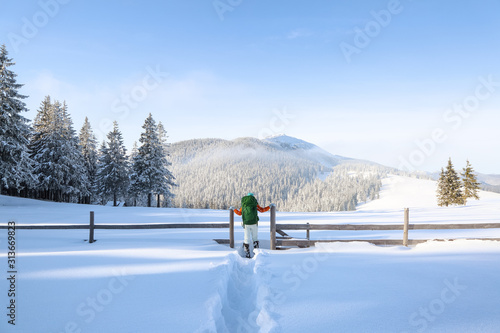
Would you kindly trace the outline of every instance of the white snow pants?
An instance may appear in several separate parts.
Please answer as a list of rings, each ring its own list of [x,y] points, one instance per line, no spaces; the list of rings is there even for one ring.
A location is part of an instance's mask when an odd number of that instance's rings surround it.
[[[258,225],[256,224],[252,225],[245,225],[244,232],[244,243],[246,244],[250,244],[254,242],[254,241],[258,241]]]

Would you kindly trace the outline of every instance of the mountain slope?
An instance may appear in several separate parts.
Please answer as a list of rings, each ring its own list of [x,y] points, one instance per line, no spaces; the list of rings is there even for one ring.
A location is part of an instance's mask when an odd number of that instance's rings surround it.
[[[298,139],[285,136],[279,136],[262,140],[251,138],[239,138],[234,140],[208,139],[189,140],[173,144],[170,149],[173,173],[179,185],[175,190],[176,197],[172,203],[177,207],[227,209],[230,205],[239,206],[239,200],[244,194],[251,192],[255,193],[261,204],[277,203],[279,210],[295,210],[310,211],[353,210],[358,202],[365,201],[370,197],[374,198],[380,186],[379,177],[391,169],[368,162],[333,155],[310,143]]]
[[[477,176],[478,181],[481,183],[481,188],[484,190],[493,192],[500,193],[500,175],[484,174],[478,173]]]
[[[281,149],[288,152],[289,154],[294,155],[299,158],[303,158],[320,164],[330,168],[346,161],[355,161],[351,159],[337,155],[333,155],[315,145],[302,140],[284,135],[279,135],[262,140],[273,145],[278,149]]]

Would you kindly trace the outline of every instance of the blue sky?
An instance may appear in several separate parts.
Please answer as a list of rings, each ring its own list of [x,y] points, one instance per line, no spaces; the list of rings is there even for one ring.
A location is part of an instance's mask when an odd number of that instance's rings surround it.
[[[129,147],[139,138],[142,125],[149,112],[166,126],[170,143],[193,138],[215,137],[229,139],[244,136],[258,137],[282,133],[314,143],[335,154],[370,160],[394,167],[436,171],[451,157],[459,169],[468,158],[479,172],[500,174],[500,112],[500,0],[461,1],[409,0],[401,1],[281,1],[243,0],[111,1],[42,0],[38,1],[3,1],[0,16],[0,39],[16,62],[15,71],[26,95],[30,111],[26,116],[32,120],[44,95],[67,101],[77,131],[87,115],[99,139],[103,138],[113,120],[117,120]]]

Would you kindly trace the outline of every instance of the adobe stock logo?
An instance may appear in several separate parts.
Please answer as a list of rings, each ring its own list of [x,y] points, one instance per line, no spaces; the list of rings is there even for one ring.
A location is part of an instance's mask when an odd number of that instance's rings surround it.
[[[121,271],[112,271],[113,276],[107,281],[106,285],[95,293],[90,295],[76,307],[75,313],[78,315],[78,320],[71,320],[66,323],[63,329],[57,332],[72,333],[78,333],[87,332],[84,326],[92,323],[99,315],[101,313],[105,312],[106,308],[111,307],[111,303],[118,298],[118,295],[124,292],[128,285],[137,277],[127,274],[123,268]]]
[[[500,81],[496,81],[491,74],[486,77],[481,76],[478,80],[479,82],[474,89],[474,93],[467,96],[459,103],[455,103],[443,113],[442,118],[446,126],[434,128],[431,132],[430,137],[414,141],[416,148],[406,156],[400,155],[399,158],[400,164],[398,169],[413,172],[418,168],[422,166],[436,151],[439,145],[444,143],[449,139],[449,135],[454,131],[458,131],[462,126],[465,120],[478,111],[483,103],[494,95],[500,87]]]
[[[447,307],[451,306],[452,303],[456,302],[459,297],[461,296],[463,291],[467,290],[467,286],[460,284],[457,277],[451,282],[447,279],[444,280],[445,287],[441,291],[439,296],[429,302],[427,306],[421,307],[416,311],[411,314],[408,321],[410,325],[415,328],[417,332],[423,332],[428,328],[430,324],[436,321],[440,315],[444,313]],[[409,333],[405,331],[401,333]]]
[[[379,35],[383,29],[390,25],[394,16],[399,14],[404,10],[399,0],[392,0],[388,2],[386,9],[376,11],[372,10],[370,13],[373,18],[365,24],[363,28],[357,26],[353,28],[354,34],[352,44],[345,42],[341,42],[339,46],[346,61],[350,63],[354,54],[360,54],[362,50],[369,46],[373,39]]]
[[[213,7],[217,14],[220,20],[220,21],[224,21],[225,17],[224,17],[226,12],[231,12],[236,8],[242,4],[243,0],[216,0],[212,2]]]
[[[296,115],[288,112],[285,106],[280,110],[273,110],[274,115],[269,121],[269,126],[263,128],[259,131],[258,138],[262,140],[270,136],[276,135],[280,133],[284,133],[285,129],[290,125],[291,119],[295,119]]]
[[[7,35],[9,41],[12,48],[16,53],[20,51],[20,46],[28,44],[30,40],[34,39],[38,35],[40,30],[47,26],[50,21],[59,14],[61,6],[67,4],[72,0],[40,0],[38,3],[39,9],[30,18],[22,17],[22,25],[20,29],[20,34],[11,32]]]
[[[112,101],[110,110],[115,115],[114,120],[124,120],[129,116],[132,110],[139,108],[140,104],[146,100],[154,90],[158,88],[166,81],[170,74],[161,70],[159,64],[155,68],[148,66],[145,69],[146,73],[141,80],[126,92],[119,94],[121,95]],[[105,136],[112,128],[113,120],[108,118],[102,118],[99,123],[99,131]]]

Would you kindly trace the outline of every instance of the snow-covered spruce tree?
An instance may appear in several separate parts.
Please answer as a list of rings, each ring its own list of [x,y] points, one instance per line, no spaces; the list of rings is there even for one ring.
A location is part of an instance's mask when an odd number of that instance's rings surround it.
[[[137,141],[134,141],[132,149],[129,157],[129,161],[130,165],[133,165],[133,161],[136,156],[137,156],[138,152],[138,146]]]
[[[157,206],[160,207],[161,195],[165,201],[168,205],[172,197],[171,187],[175,186],[173,174],[167,169],[170,164],[167,160],[165,149],[165,140],[160,136],[164,136],[164,129],[161,133],[150,113],[142,127],[144,130],[139,140],[141,144],[134,158],[131,177],[131,192],[134,197],[143,196],[147,196],[147,206],[151,207],[153,194],[157,196]]]
[[[93,203],[96,197],[97,191],[97,179],[96,181],[97,171],[98,156],[97,147],[97,141],[87,117],[86,117],[83,125],[80,131],[79,136],[79,145],[81,154],[83,158],[84,166],[88,179],[89,185],[89,195],[83,198],[83,203],[89,204]]]
[[[460,179],[452,164],[451,157],[445,170],[443,168],[438,184],[437,194],[438,200],[438,205],[440,206],[459,205],[463,203],[463,197],[461,189],[461,184]]]
[[[88,195],[89,184],[87,175],[84,169],[84,162],[78,146],[78,140],[70,117],[67,111],[67,106],[65,101],[62,105],[59,101],[52,103],[48,95],[41,104],[34,122],[34,130],[30,142],[30,150],[31,156],[34,161],[34,171],[39,180],[37,197],[50,200],[72,202],[81,201],[82,197]]]
[[[64,101],[61,108],[63,127],[63,143],[62,156],[65,156],[59,161],[66,164],[68,171],[67,185],[64,192],[66,196],[66,201],[70,202],[72,198],[77,199],[80,204],[84,197],[89,197],[91,186],[85,166],[85,162],[79,146],[79,140],[74,129],[72,120],[68,112],[68,108],[66,102]]]
[[[441,170],[440,176],[438,180],[437,187],[437,195],[436,193],[438,206],[448,206],[450,203],[448,199],[447,188],[445,184],[446,184],[446,175],[443,167]]]
[[[41,103],[34,120],[33,127],[33,131],[31,136],[29,145],[30,155],[34,162],[34,173],[38,181],[35,198],[50,199],[52,198],[52,193],[55,189],[56,184],[51,184],[49,175],[54,173],[52,162],[50,142],[51,124],[53,117],[54,119],[53,112],[50,96],[46,96],[44,100]]]
[[[170,145],[167,142],[168,137],[167,132],[164,127],[164,126],[161,121],[158,124],[158,132],[159,138],[164,150],[165,154],[167,157],[169,156],[168,149]]]
[[[162,145],[164,154],[167,161],[168,175],[169,182],[171,183],[170,189],[175,186],[176,187],[179,185],[175,182],[175,178],[169,168],[173,164],[169,160],[170,155],[169,151],[170,145],[167,141],[168,137],[167,132],[164,127],[163,123],[160,121],[158,124],[158,133],[160,141]],[[163,207],[169,207],[172,205],[172,201],[175,196],[174,192],[169,190],[168,194],[162,194],[163,198]],[[158,202],[160,199],[160,195],[158,195]]]
[[[4,44],[0,48],[0,193],[7,193],[13,195],[18,195],[22,190],[26,196],[27,189],[36,187],[36,178],[33,176],[32,161],[29,156],[28,145],[31,128],[28,124],[29,121],[20,114],[27,111],[26,105],[22,100],[27,97],[17,92],[23,85],[16,82],[16,74],[8,68],[15,64],[9,56]]]
[[[100,150],[100,155],[98,161],[98,169],[97,173],[98,193],[104,203],[112,197],[114,207],[116,206],[119,197],[125,198],[129,184],[129,176],[128,165],[129,165],[121,132],[119,130],[116,120],[113,124],[113,130],[107,134],[108,141],[103,143]]]
[[[128,197],[131,201],[127,201],[127,205],[137,206],[137,205],[141,206],[142,204],[142,198],[140,198],[134,193],[132,185],[132,177],[134,160],[135,158],[138,154],[138,146],[137,141],[134,141],[131,152],[130,153],[128,157],[130,182],[129,185],[129,193]]]
[[[475,173],[473,168],[467,159],[467,164],[465,168],[463,168],[463,173],[461,174],[462,178],[463,192],[463,205],[466,205],[468,198],[473,198],[479,200],[478,192],[480,188],[480,184],[477,180],[477,177]]]

